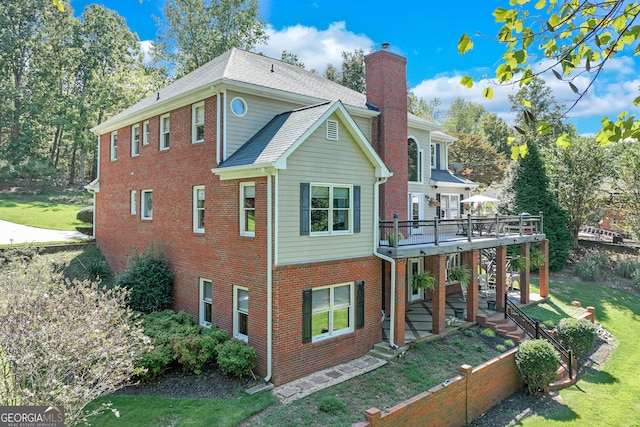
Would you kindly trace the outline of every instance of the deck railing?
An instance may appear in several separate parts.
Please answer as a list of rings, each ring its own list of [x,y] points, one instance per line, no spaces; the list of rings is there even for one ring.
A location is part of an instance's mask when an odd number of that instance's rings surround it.
[[[565,370],[569,373],[569,378],[572,378],[572,353],[570,349],[566,349],[552,336],[544,329],[540,327],[540,322],[531,318],[514,303],[508,299],[508,294],[505,293],[505,319],[510,319],[524,331],[529,337],[537,339],[544,339],[551,343],[561,356],[561,364]]]
[[[543,234],[543,216],[541,212],[536,216],[526,214],[520,215],[498,215],[489,217],[468,215],[467,217],[452,219],[444,219],[436,218],[429,220],[399,220],[395,214],[393,221],[380,221],[379,225],[380,233],[380,246],[395,247],[422,244],[432,244],[437,245],[441,243],[453,241],[481,239],[518,235]]]

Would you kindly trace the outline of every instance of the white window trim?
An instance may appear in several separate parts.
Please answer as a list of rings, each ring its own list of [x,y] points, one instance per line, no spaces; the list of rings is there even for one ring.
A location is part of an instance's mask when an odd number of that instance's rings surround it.
[[[248,335],[243,334],[238,332],[238,313],[243,313],[238,308],[238,290],[243,290],[248,292],[248,288],[238,286],[234,286],[233,289],[233,337],[237,339],[244,340],[242,341],[248,342]],[[247,309],[247,317],[249,316],[249,312]]]
[[[135,190],[131,190],[130,195],[130,211],[131,215],[136,215],[137,213],[137,191]]]
[[[211,293],[213,296],[213,290],[212,281],[204,278],[200,278],[199,285],[199,302],[200,300],[199,309],[199,320],[200,326],[207,328],[211,328],[212,324],[205,320],[205,316],[206,304],[209,304],[211,311],[212,309],[212,299],[206,299],[204,289],[207,282],[211,288]],[[212,316],[212,313],[209,314]]]
[[[440,201],[441,215],[442,218],[459,218],[461,214],[460,211],[460,194],[450,193],[442,193],[440,197]],[[454,198],[457,200],[455,208],[451,208],[451,199]],[[456,216],[452,216],[450,212],[454,211],[458,214]],[[443,200],[444,197],[448,199],[446,204]]]
[[[149,131],[150,133],[149,125],[149,121],[147,120],[143,122],[142,133],[142,145],[148,145],[149,143]]]
[[[141,208],[140,210],[141,214],[141,219],[144,220],[152,220],[153,218],[153,190],[149,189],[145,189],[147,190],[141,190],[140,193],[140,197]],[[145,194],[148,194],[146,193],[151,193],[152,201],[151,212],[151,216],[145,217],[145,204],[146,206],[145,198]]]
[[[197,103],[192,105],[192,144],[195,144],[204,142],[204,131],[203,134],[203,139],[197,139],[197,128],[200,124],[204,127],[205,122],[204,111],[204,101]],[[201,123],[196,122],[197,117],[196,110],[201,107],[203,108],[203,119]]]
[[[327,140],[338,141],[339,139],[339,130],[338,121],[334,120],[327,120],[326,123],[326,138]]]
[[[346,282],[337,284],[314,288],[312,290],[312,302],[313,300],[313,292],[328,288],[330,289],[329,312],[332,313],[329,319],[328,333],[322,333],[319,335],[312,336],[312,342],[320,341],[353,332],[354,331],[355,311],[355,294],[354,296],[355,289],[354,282]],[[334,305],[334,288],[345,286],[349,286],[350,301],[349,308],[349,327],[334,331],[333,330],[333,311],[335,310]],[[315,314],[312,308],[312,316]]]
[[[198,207],[198,194],[200,190],[205,191],[205,185],[193,186],[192,202],[193,212],[193,233],[205,233],[205,227],[199,228],[198,225],[198,213],[201,209],[204,215],[206,207],[206,204],[201,208]],[[206,192],[204,201],[206,201]]]
[[[135,157],[139,156],[140,150],[140,124],[136,124],[131,127],[131,157]],[[135,137],[135,132],[136,128],[138,132],[138,136],[136,141]],[[136,149],[138,150],[134,150],[134,146]]]
[[[413,181],[409,180],[409,182],[414,183],[420,183],[420,184],[424,182],[424,150],[420,148],[420,145],[415,137],[410,136],[407,140],[413,140],[416,145],[417,153],[417,175],[418,181]]]
[[[250,187],[254,187],[254,193],[255,191],[255,182],[244,182],[240,184],[240,205],[239,203],[240,211],[240,236],[253,237],[255,236],[255,231],[246,231],[246,219],[245,221],[246,216],[245,214],[248,209],[244,207],[244,196],[245,188]],[[255,203],[254,205],[254,217],[255,215]],[[255,201],[255,194],[254,199]]]
[[[234,97],[229,104],[229,107],[233,114],[238,117],[242,117],[246,115],[248,110],[248,106],[246,101],[243,98],[239,97]],[[237,114],[235,110],[233,108],[233,103],[237,100],[243,104],[244,112],[241,114]]]
[[[430,145],[430,163],[431,169],[436,169],[437,163],[437,156],[436,151],[437,147],[436,144],[432,143]]]
[[[160,120],[159,133],[160,136],[159,147],[160,150],[168,150],[170,146],[170,130],[171,126],[170,121],[170,114],[165,114],[160,116]],[[165,118],[169,118],[169,123],[168,130],[166,130],[164,124]],[[165,135],[167,136],[165,139]]]
[[[113,161],[117,160],[117,148],[118,138],[117,131],[112,131],[110,137],[110,160]]]
[[[329,206],[328,211],[329,218],[328,231],[312,231],[312,213],[314,210],[310,203],[309,207],[310,211],[309,216],[310,223],[309,228],[309,236],[316,236],[340,235],[349,234],[353,234],[353,185],[343,184],[312,183],[311,183],[310,184],[310,202],[312,201],[313,197],[313,187],[329,187],[330,190],[329,195]],[[349,201],[348,216],[349,226],[347,230],[333,230],[333,188],[349,188]]]

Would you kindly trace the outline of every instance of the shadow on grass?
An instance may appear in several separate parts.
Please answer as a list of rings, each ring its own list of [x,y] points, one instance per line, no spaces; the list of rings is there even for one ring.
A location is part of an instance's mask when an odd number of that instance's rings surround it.
[[[580,380],[588,383],[597,384],[616,384],[620,383],[620,380],[612,375],[608,372],[604,371],[600,371],[592,369],[589,369],[589,372],[585,371],[583,375],[580,378]]]

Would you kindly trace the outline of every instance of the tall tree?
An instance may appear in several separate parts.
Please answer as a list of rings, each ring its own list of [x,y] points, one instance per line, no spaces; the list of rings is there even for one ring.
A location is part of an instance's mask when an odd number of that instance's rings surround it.
[[[581,227],[588,224],[589,220],[602,205],[605,197],[602,186],[603,180],[613,174],[612,163],[606,148],[596,142],[594,138],[576,137],[570,144],[556,150],[556,154],[549,159],[549,170],[550,180],[555,188],[559,203],[567,210],[570,219],[569,228],[573,236],[574,247],[578,242],[578,234]]]
[[[620,55],[639,55],[640,26],[634,24],[640,12],[640,3],[636,1],[618,0],[595,2],[568,0],[538,0],[533,7],[540,12],[532,13],[530,0],[510,1],[511,8],[497,7],[493,14],[497,23],[503,24],[496,39],[506,47],[495,70],[496,81],[501,84],[511,84],[517,81],[521,86],[530,84],[535,76],[552,72],[556,78],[565,82],[577,95],[572,105],[561,114],[566,115],[584,96],[610,60]],[[640,121],[623,111],[615,119],[603,118],[601,131],[595,136],[598,142],[605,144],[629,137],[640,139]],[[466,34],[462,34],[457,48],[462,55],[473,48],[473,40]],[[539,62],[539,52],[551,62],[535,71],[531,65]],[[574,81],[578,75],[588,76],[588,84],[584,87],[577,87]],[[470,88],[473,84],[473,77],[465,76],[461,82]],[[493,88],[486,88],[483,94],[490,99],[493,95]],[[640,95],[633,101],[636,106],[640,105]],[[538,132],[545,132],[546,125],[542,124]]]
[[[508,156],[510,155],[511,151],[508,140],[513,137],[513,132],[511,127],[502,119],[495,114],[487,112],[482,117],[480,123],[480,128],[484,139],[493,145],[493,146],[498,152],[503,153]]]
[[[480,134],[480,125],[482,116],[487,112],[482,105],[475,103],[466,101],[461,98],[456,98],[451,104],[445,116],[445,120],[443,124],[445,131],[451,134],[459,133],[476,134]]]
[[[301,61],[300,60],[296,54],[283,50],[281,54],[281,59],[282,61],[290,64],[295,65],[303,69],[305,69],[305,64]]]
[[[494,146],[483,140],[481,135],[473,134],[460,133],[455,135],[457,139],[449,148],[449,160],[453,162],[458,162],[463,164],[464,168],[459,174],[473,181],[487,185],[495,181],[501,182],[508,162],[503,153],[499,153]]]
[[[417,96],[413,92],[409,92],[409,112],[421,118],[435,122],[439,122],[442,116],[441,105],[441,101],[439,98],[435,98],[428,102],[422,98]]]
[[[620,199],[618,203],[614,199],[616,213],[621,214],[623,219],[623,225],[635,239],[640,239],[640,142],[637,140],[626,140],[619,143],[623,148],[621,155],[615,165],[618,166],[617,175],[618,179],[617,184],[619,188]]]
[[[551,270],[558,270],[562,268],[569,257],[571,242],[571,234],[568,228],[569,218],[565,209],[560,206],[555,195],[549,188],[549,178],[535,140],[529,139],[525,142],[529,152],[512,165],[508,172],[498,208],[501,213],[514,215],[526,212],[533,214],[544,212],[544,231],[549,241],[549,266]]]
[[[180,76],[190,72],[215,58],[233,47],[249,50],[257,44],[266,41],[265,23],[260,18],[257,0],[166,0],[162,18],[156,18],[158,26],[158,55],[175,66],[176,75]]]
[[[345,86],[362,93],[365,93],[365,81],[364,58],[364,51],[361,49],[356,49],[352,52],[342,52],[343,61],[342,64],[342,73],[340,83]]]

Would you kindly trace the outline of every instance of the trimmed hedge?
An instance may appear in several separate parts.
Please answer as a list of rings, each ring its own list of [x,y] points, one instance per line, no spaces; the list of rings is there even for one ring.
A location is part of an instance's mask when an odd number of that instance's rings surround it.
[[[85,207],[78,212],[76,216],[76,220],[86,223],[93,224],[93,220],[94,216],[93,215],[94,211],[93,207]]]
[[[556,339],[566,348],[571,349],[575,358],[579,359],[586,355],[593,347],[595,341],[597,326],[586,319],[564,318],[559,323],[556,329]]]
[[[251,374],[255,364],[256,353],[254,348],[250,346],[243,341],[236,339],[231,339],[216,346],[218,364],[220,368],[225,374],[241,377]]]
[[[534,339],[522,342],[515,355],[516,364],[531,394],[536,394],[545,389],[555,377],[560,360],[560,356],[551,343],[542,339]]]
[[[116,285],[122,287],[129,289],[130,293],[129,305],[131,309],[144,313],[163,310],[169,308],[174,301],[171,294],[173,283],[173,273],[169,268],[167,262],[160,256],[154,255],[150,249],[141,254],[134,254],[132,258],[129,266],[116,281]]]

